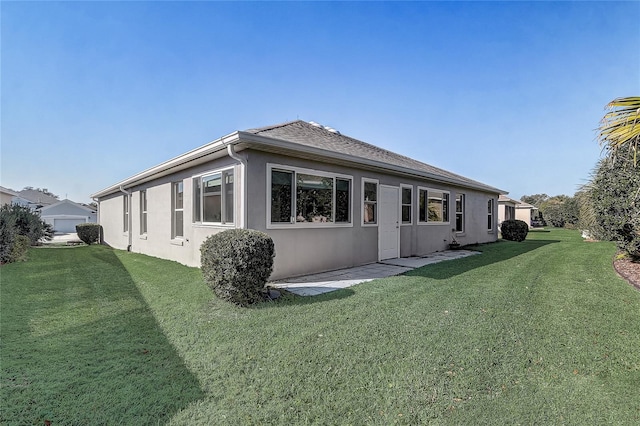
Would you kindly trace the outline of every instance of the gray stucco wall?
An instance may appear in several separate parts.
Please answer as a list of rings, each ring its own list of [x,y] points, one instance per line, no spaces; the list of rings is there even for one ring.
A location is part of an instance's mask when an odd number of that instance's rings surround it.
[[[237,221],[233,224],[213,226],[209,225],[205,226],[192,223],[193,211],[193,192],[192,177],[232,166],[235,171],[235,187],[239,188],[242,183],[238,164],[234,159],[225,158],[168,176],[131,188],[126,189],[132,193],[131,208],[131,251],[162,258],[174,260],[189,266],[200,266],[200,245],[208,236],[237,226]],[[126,249],[129,244],[129,233],[124,232],[123,192],[100,199],[99,219],[104,231],[104,242],[114,248]],[[184,237],[172,239],[172,182],[183,181],[184,201]],[[140,190],[147,190],[147,234],[141,234],[141,219]],[[235,212],[240,212],[240,190],[235,190],[234,208]]]
[[[420,180],[389,175],[308,160],[252,151],[247,156],[249,163],[248,189],[249,227],[265,232],[273,237],[276,248],[276,258],[273,279],[370,263],[378,262],[378,227],[362,226],[361,178],[378,179],[380,185],[399,186],[403,184],[412,186],[413,208],[413,224],[400,226],[400,256],[419,256],[447,249],[453,235],[452,230],[455,226],[455,197],[457,193],[465,193],[465,232],[454,236],[462,245],[497,241],[497,194],[489,194]],[[267,194],[267,167],[268,163],[353,176],[352,227],[269,229],[266,222]],[[418,224],[418,186],[450,191],[450,222],[442,224]],[[494,199],[494,222],[493,231],[487,230],[487,203],[488,199]]]
[[[379,179],[379,185],[399,186],[403,184],[412,186],[413,206],[413,224],[400,226],[400,256],[418,256],[446,249],[453,235],[452,230],[455,225],[455,197],[457,193],[465,193],[465,233],[454,235],[461,244],[483,243],[497,240],[497,194],[490,194],[425,181],[414,178],[406,178],[309,160],[255,151],[246,150],[241,153],[248,161],[247,172],[246,205],[248,213],[246,227],[266,232],[274,239],[276,251],[272,280],[281,278],[365,264],[378,261],[378,226],[362,226],[362,178]],[[226,157],[218,160],[128,189],[132,192],[131,209],[132,220],[131,235],[131,250],[166,259],[171,259],[190,266],[200,266],[200,245],[208,236],[228,228],[239,227],[242,202],[242,167],[233,159]],[[292,227],[285,229],[275,229],[267,224],[267,167],[268,163],[352,176],[352,223],[348,226],[326,226],[311,228]],[[235,174],[234,193],[235,224],[225,226],[196,225],[192,223],[193,194],[192,176],[234,165]],[[123,193],[111,195],[100,200],[99,220],[104,229],[104,241],[115,248],[126,249],[129,243],[129,235],[123,231]],[[450,191],[450,222],[443,224],[418,224],[418,186]],[[171,240],[171,182],[182,181],[184,185],[184,238]],[[148,233],[140,235],[140,192],[144,188],[147,192],[147,209]],[[491,233],[487,229],[487,202],[494,198],[494,225]]]

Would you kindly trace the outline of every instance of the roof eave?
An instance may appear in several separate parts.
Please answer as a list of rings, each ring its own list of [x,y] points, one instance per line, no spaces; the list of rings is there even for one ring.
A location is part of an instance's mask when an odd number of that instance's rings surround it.
[[[193,162],[204,158],[225,149],[228,144],[237,142],[239,132],[233,132],[181,155],[143,171],[95,193],[91,195],[91,198],[98,198],[118,192],[120,187],[128,188],[165,175],[185,169],[193,165]]]
[[[471,183],[449,178],[435,174],[364,158],[315,147],[308,146],[283,140],[241,131],[236,131],[148,169],[92,194],[90,198],[100,198],[120,191],[119,187],[129,188],[140,184],[190,167],[199,160],[204,161],[214,154],[226,149],[227,145],[243,143],[248,147],[259,149],[278,149],[291,152],[301,152],[314,157],[335,160],[350,164],[355,164],[377,170],[405,176],[423,178],[436,182],[488,192],[505,194],[509,192],[487,185],[475,185]]]
[[[377,170],[389,172],[405,176],[425,178],[436,182],[455,185],[460,187],[504,194],[509,192],[487,185],[476,185],[455,179],[451,179],[446,177],[413,169],[355,156],[324,149],[294,143],[279,139],[257,135],[250,133],[242,132],[238,132],[240,141],[298,152],[304,152],[311,155],[354,164],[364,165]]]

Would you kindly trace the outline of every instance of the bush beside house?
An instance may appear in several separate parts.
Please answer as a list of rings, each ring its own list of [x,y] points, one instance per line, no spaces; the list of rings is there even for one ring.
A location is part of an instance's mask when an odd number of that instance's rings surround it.
[[[40,244],[42,239],[50,240],[53,236],[53,230],[51,226],[43,221],[38,214],[32,211],[28,207],[14,204],[5,204],[0,207],[0,263],[7,263],[16,261],[22,259],[28,246]]]
[[[506,220],[502,222],[501,227],[502,238],[506,240],[519,242],[524,241],[528,233],[529,227],[525,221],[519,220]]]
[[[247,306],[264,299],[263,293],[265,285],[273,269],[274,247],[273,239],[266,234],[258,231],[247,229],[230,229],[208,237],[201,246],[201,269],[205,281],[218,297],[241,306]]]
[[[76,231],[78,238],[86,244],[91,245],[89,244],[99,243],[100,241],[102,226],[96,223],[84,223],[76,225]]]

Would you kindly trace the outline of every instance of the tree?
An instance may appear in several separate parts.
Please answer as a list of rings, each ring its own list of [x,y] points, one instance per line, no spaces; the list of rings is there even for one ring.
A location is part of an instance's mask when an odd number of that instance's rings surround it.
[[[24,248],[26,251],[26,246],[39,244],[42,239],[51,239],[53,235],[53,230],[50,224],[45,223],[38,214],[31,211],[28,207],[12,204],[6,204],[0,207],[0,263],[6,263],[20,257],[20,253],[15,254],[15,247],[26,244]]]
[[[640,137],[640,97],[623,97],[614,99],[607,106],[611,111],[605,114],[601,121],[597,136],[600,143],[605,149],[610,158],[614,157],[619,153],[628,153],[633,160],[633,166],[636,167],[638,163],[638,156]]]
[[[546,194],[536,194],[532,195],[526,195],[522,196],[520,200],[524,202],[532,205],[538,207],[540,207],[541,204],[549,199],[549,196]]]
[[[596,238],[617,242],[618,247],[634,257],[640,257],[640,174],[636,168],[632,166],[634,158],[625,156],[617,156],[613,158],[606,158],[601,160],[590,183],[586,186],[593,215],[593,225],[590,230]]]
[[[578,222],[579,210],[577,202],[574,198],[566,195],[558,195],[549,198],[538,205],[540,211],[548,223],[555,227],[575,226]]]

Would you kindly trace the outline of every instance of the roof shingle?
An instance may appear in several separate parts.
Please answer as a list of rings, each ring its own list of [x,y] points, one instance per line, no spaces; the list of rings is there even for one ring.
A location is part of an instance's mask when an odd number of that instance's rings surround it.
[[[245,132],[316,148],[323,149],[360,158],[379,161],[379,162],[438,176],[452,182],[484,189],[502,192],[495,188],[485,184],[448,171],[378,147],[317,125],[300,120],[296,120],[280,124],[247,130]]]

